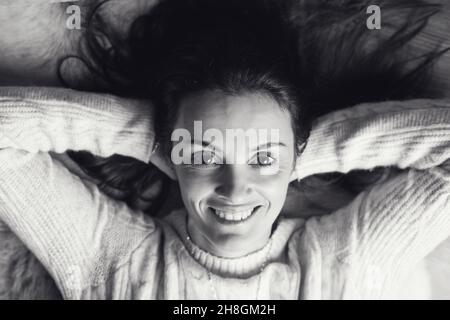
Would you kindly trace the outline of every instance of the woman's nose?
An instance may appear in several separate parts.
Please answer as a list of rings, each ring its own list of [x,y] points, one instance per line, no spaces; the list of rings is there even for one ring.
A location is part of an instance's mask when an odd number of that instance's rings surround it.
[[[219,178],[219,182],[215,190],[218,195],[233,203],[238,204],[247,199],[252,192],[251,184],[246,170],[247,165],[224,165],[223,171]]]

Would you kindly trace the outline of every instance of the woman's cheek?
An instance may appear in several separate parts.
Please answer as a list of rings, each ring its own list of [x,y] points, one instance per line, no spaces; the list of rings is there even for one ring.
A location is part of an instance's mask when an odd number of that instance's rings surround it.
[[[259,182],[259,183],[270,184],[278,185],[289,184],[289,182],[292,170],[289,165],[281,164],[274,167],[256,169],[256,170],[253,176],[255,180]]]
[[[287,169],[281,169],[277,173],[272,175],[268,175],[258,174],[254,179],[254,185],[256,185],[259,190],[259,192],[265,194],[265,197],[271,199],[283,201],[286,196],[290,180],[290,176],[291,172]]]
[[[273,177],[269,179],[264,178],[259,181],[258,186],[266,192],[275,195],[282,195],[287,192],[287,190],[289,183],[289,179],[287,179],[284,175],[282,176]]]
[[[180,186],[181,189],[188,192],[193,195],[197,197],[203,194],[208,192],[208,190],[214,190],[213,176],[212,171],[195,169],[196,168],[183,167],[176,170]]]

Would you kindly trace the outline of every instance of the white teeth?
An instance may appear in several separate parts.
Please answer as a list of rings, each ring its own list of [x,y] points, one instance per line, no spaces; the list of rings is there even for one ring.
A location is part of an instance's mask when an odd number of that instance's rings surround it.
[[[245,211],[235,212],[229,212],[216,209],[211,210],[218,216],[222,218],[223,219],[230,221],[239,221],[247,219],[252,214],[254,210],[253,209]]]

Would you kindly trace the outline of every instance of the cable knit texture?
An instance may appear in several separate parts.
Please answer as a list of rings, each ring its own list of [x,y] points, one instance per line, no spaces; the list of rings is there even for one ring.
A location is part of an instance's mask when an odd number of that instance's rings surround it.
[[[244,257],[229,259],[214,256],[203,251],[187,239],[185,209],[179,210],[162,219],[149,218],[102,194],[95,185],[74,175],[60,162],[47,153],[71,150],[87,150],[102,157],[118,153],[148,162],[153,144],[151,105],[104,96],[91,99],[74,91],[37,88],[31,91],[18,88],[0,88],[0,218],[27,245],[50,272],[66,299],[210,299],[216,296],[225,299],[316,299],[389,298],[409,269],[450,235],[450,161],[450,101],[420,100],[361,105],[325,116],[315,122],[305,153],[298,159],[297,172],[299,178],[318,173],[390,166],[404,168],[404,172],[359,194],[350,204],[329,215],[306,219],[282,217],[265,247]]]

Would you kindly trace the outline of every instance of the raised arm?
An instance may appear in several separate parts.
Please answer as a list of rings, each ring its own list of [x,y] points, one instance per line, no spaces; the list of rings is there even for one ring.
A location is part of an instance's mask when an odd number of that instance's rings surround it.
[[[154,230],[153,221],[143,217],[140,212],[133,212],[123,203],[112,200],[100,193],[96,186],[73,175],[58,161],[52,158],[46,151],[62,152],[68,149],[79,150],[84,149],[103,156],[120,153],[147,161],[151,152],[152,134],[148,127],[147,113],[129,112],[124,101],[119,102],[116,98],[106,96],[96,97],[97,104],[90,106],[86,95],[79,96],[76,92],[64,90],[59,91],[39,89],[33,91],[1,87],[0,110],[0,217],[21,239],[33,252],[50,272],[57,283],[65,298],[80,298],[87,287],[106,281],[115,267],[121,264],[138,244]],[[133,104],[130,109],[146,107]]]
[[[117,154],[133,157],[144,162],[149,163],[154,141],[153,124],[153,108],[149,102],[129,100],[107,95],[90,94],[66,89],[40,88],[0,87],[0,132],[2,136],[2,148],[12,147],[34,153],[52,151],[58,153],[62,153],[70,149],[76,151],[85,150],[99,156],[106,157]]]
[[[408,168],[425,169],[436,167],[450,158],[450,100],[411,100],[359,105],[348,109],[335,112],[318,119],[315,124],[304,152],[297,161],[296,170],[299,179],[316,174],[330,172],[337,172],[346,173],[352,170],[361,169],[372,169],[379,166],[396,166],[402,169]]]
[[[407,276],[409,269],[450,235],[450,106],[448,101],[417,100],[368,105],[363,105],[330,115],[317,124],[311,137],[308,154],[299,163],[298,171],[304,175],[315,173],[332,171],[347,172],[354,169],[370,169],[377,166],[396,166],[406,170],[402,173],[359,194],[350,204],[327,216],[311,218],[307,223],[307,240],[320,244],[325,265],[343,269],[349,282],[344,285],[339,278],[331,285],[338,286],[343,298],[392,298],[399,282]],[[326,268],[322,272],[332,272]],[[327,292],[321,292],[325,298]]]

